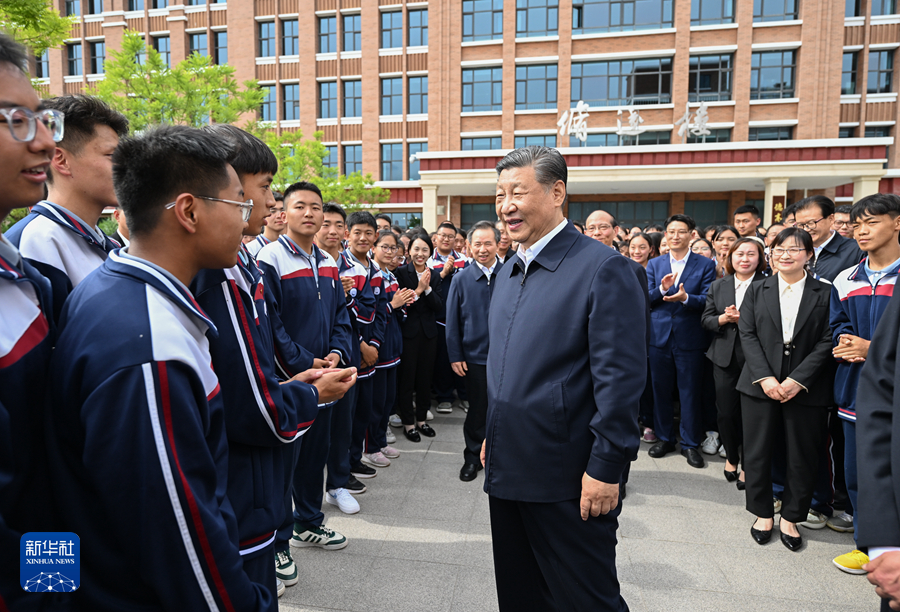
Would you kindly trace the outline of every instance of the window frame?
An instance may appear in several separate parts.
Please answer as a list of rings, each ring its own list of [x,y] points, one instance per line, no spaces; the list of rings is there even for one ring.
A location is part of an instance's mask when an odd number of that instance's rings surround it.
[[[672,103],[673,62],[673,57],[657,57],[653,58],[627,59],[600,61],[573,62],[571,70],[571,98],[573,104],[583,99],[590,106],[599,107],[622,106],[640,106]],[[625,93],[634,90],[635,86],[630,80],[640,76],[646,77],[652,74],[657,75],[657,92],[654,96],[641,94],[641,99],[634,94],[628,97],[608,97],[604,99],[586,98],[584,94],[585,86],[584,79],[596,78],[608,80],[605,87],[599,87],[606,90],[608,96],[611,89],[610,84],[613,79],[618,80],[614,88]],[[652,61],[658,62],[656,72],[635,73],[639,63],[646,63]],[[584,68],[597,66],[601,74],[584,76]],[[669,91],[664,91],[666,83]],[[604,64],[606,74],[602,73]],[[619,70],[613,74],[612,69]],[[576,69],[580,74],[576,75]]]
[[[721,25],[735,23],[735,0],[691,0],[691,26]],[[708,7],[711,6],[719,8],[719,12],[717,17],[708,17],[704,18],[703,13],[704,6]]]
[[[543,146],[552,148],[556,148],[558,144],[557,135],[555,132],[554,134],[538,135],[520,135],[514,136],[514,147],[516,149],[529,146]],[[551,140],[548,139],[552,139],[552,144],[550,144]]]
[[[411,9],[407,11],[407,46],[412,47],[428,47],[428,8],[422,9]],[[421,20],[419,24],[413,25],[413,16],[415,15]],[[414,43],[414,31],[417,32],[418,41]],[[424,16],[424,25],[421,21]]]
[[[691,55],[689,59],[688,90],[688,102],[695,102],[729,101],[733,99],[734,53]],[[705,73],[717,73],[718,77],[718,86],[715,93],[701,91],[699,86]],[[718,58],[718,69],[703,68],[703,58],[709,59]],[[726,75],[727,89],[722,88],[722,74]],[[726,65],[723,69],[723,61]]]
[[[757,23],[787,21],[797,20],[798,14],[799,0],[754,0],[753,13],[753,22]],[[765,12],[766,6],[771,4],[780,3],[783,7],[782,12]],[[788,11],[788,4],[793,4],[793,11]]]
[[[228,62],[228,42],[227,31],[221,30],[223,31],[212,31],[214,48],[213,55],[213,60],[216,65],[226,65]],[[221,40],[220,37],[224,37],[224,44],[221,44]]]
[[[796,82],[797,50],[786,50],[759,51],[751,53],[751,63],[750,100],[785,99],[796,98]],[[764,56],[773,56],[777,54],[782,54],[780,68],[782,75],[782,80],[778,89],[763,90],[759,84],[761,71],[774,68],[774,66],[753,65]],[[786,69],[790,69],[790,87],[785,86],[784,74]],[[788,64],[784,63],[785,54],[790,54],[791,62]],[[779,95],[766,95],[768,92],[777,92]],[[754,88],[754,79],[758,85]]]
[[[649,14],[648,10],[636,11],[636,5],[639,0],[574,0],[573,6],[572,34],[588,34],[638,31],[670,28],[674,28],[674,0],[659,0],[659,21],[652,21],[638,22],[641,16]],[[605,17],[606,25],[591,26],[584,22],[595,14],[599,17]]]
[[[67,76],[84,76],[83,55],[83,48],[82,43],[71,43],[66,45],[67,55]]]
[[[288,56],[299,56],[299,19],[285,19],[281,21],[281,55]]]
[[[385,10],[380,13],[380,49],[398,48],[402,48],[404,39],[403,18],[403,14],[402,10]],[[390,23],[390,28],[385,28],[385,21],[387,19]],[[388,40],[386,44],[386,36]]]
[[[894,49],[888,50],[869,50],[868,67],[866,89],[866,94],[876,94],[889,93],[893,92]],[[881,68],[881,58],[887,58],[887,67]],[[881,83],[881,75],[886,79],[886,85]],[[876,80],[876,86],[872,88],[873,75]],[[876,62],[873,62],[873,54],[878,56]]]
[[[399,143],[380,143],[380,154],[381,168],[380,181],[398,181],[403,180],[404,164],[403,150],[405,145],[401,142]],[[390,154],[390,158],[386,161],[385,155],[386,147]],[[399,170],[399,176],[396,176],[396,170]],[[399,150],[399,157],[394,157]]]
[[[559,36],[559,0],[516,0],[516,38],[544,37]],[[534,19],[538,19],[538,15],[542,10],[544,14],[542,18],[546,25],[545,29],[533,29],[534,25],[529,25]]]
[[[258,116],[260,121],[270,121],[274,122],[278,120],[277,91],[277,85],[261,85],[260,87],[266,94],[262,102],[258,111]]]
[[[317,83],[317,118],[322,119],[336,119],[338,116],[338,91],[337,80],[333,81],[325,81]],[[328,89],[328,94],[334,94],[327,97],[323,97],[323,93]],[[328,106],[328,114],[325,113],[326,103]]]
[[[403,77],[384,77],[380,79],[380,115],[384,116],[389,115],[397,116],[403,114]],[[385,88],[389,86],[391,91],[386,93]]]
[[[317,28],[317,54],[328,53],[337,53],[337,15],[321,16],[317,18],[316,28]],[[331,27],[330,31],[323,31],[323,24],[330,24]]]
[[[420,163],[418,159],[413,159],[414,155],[419,152],[428,152],[428,143],[427,142],[411,142],[407,143],[408,149],[408,153],[407,157],[408,163],[407,172],[408,180],[420,180]]]
[[[502,136],[484,136],[482,137],[465,137],[461,138],[460,146],[460,150],[463,151],[499,150],[502,149]],[[487,141],[488,147],[479,147],[475,144],[480,144],[484,141]]]
[[[357,13],[356,14],[342,15],[342,51],[361,51],[361,14]],[[348,21],[355,27],[348,28]],[[348,36],[350,36],[351,44],[348,45]]]
[[[842,57],[841,88],[841,95],[853,95],[857,93],[858,77],[858,61],[859,55],[857,51],[843,52]],[[850,65],[848,69],[847,62],[848,56],[850,56]]]
[[[275,21],[263,21],[258,23],[257,32],[258,40],[257,53],[257,57],[276,57],[278,52],[277,49],[277,39]],[[263,35],[270,32],[270,35]]]
[[[89,57],[90,70],[90,74],[105,74],[104,66],[106,57],[105,50],[105,41],[93,41],[89,43],[90,59]],[[97,51],[99,47],[103,54],[99,55],[98,56]]]
[[[556,109],[558,105],[558,64],[524,64],[515,66],[515,110],[539,110]],[[537,96],[542,93],[544,100],[536,101],[530,101],[530,95]],[[531,86],[534,85],[536,90],[538,82],[543,82],[542,91],[533,91]],[[544,76],[537,75],[538,69],[543,72]]]
[[[407,76],[407,114],[419,114],[428,115],[428,75]],[[415,88],[419,91],[414,91],[414,81],[416,84]],[[424,82],[424,88],[421,86]]]
[[[356,144],[354,145],[341,145],[343,148],[343,172],[345,176],[348,176],[354,172],[358,172],[362,173],[362,144]],[[348,155],[348,150],[352,149],[353,155]],[[351,164],[354,166],[353,169],[349,169]],[[358,152],[358,160],[356,154]]]
[[[748,133],[748,141],[752,142],[773,141],[793,140],[793,126],[768,126],[764,127],[750,127]],[[768,130],[778,130],[778,138],[759,138],[760,133]],[[781,137],[786,134],[787,137]]]
[[[203,53],[197,53],[202,56],[209,57],[209,47],[208,32],[197,32],[188,34],[189,51],[189,55],[198,52],[201,48]],[[204,47],[195,47],[195,39],[201,39],[201,36],[204,43]]]
[[[491,7],[488,9],[476,10],[476,0],[462,0],[462,42],[469,42],[495,40],[502,40],[503,34],[503,0],[491,0]],[[476,24],[484,23],[489,13],[491,34],[477,34],[475,30]]]
[[[342,114],[343,117],[362,117],[362,81],[358,79],[342,80],[342,101],[343,105]],[[348,97],[348,87],[351,87],[353,95]],[[351,107],[348,111],[348,101],[351,101]]]
[[[299,83],[282,84],[282,120],[287,121],[300,121],[299,98]]]
[[[489,66],[491,67],[466,68],[462,69],[461,89],[462,99],[461,112],[489,112],[502,111],[502,67]],[[477,84],[486,84],[489,89],[490,99],[490,104],[476,104],[475,100]],[[491,80],[475,80],[477,76],[481,75],[485,72],[489,74]],[[470,104],[466,104],[467,90],[472,100]],[[467,82],[467,74],[471,74],[471,80]]]

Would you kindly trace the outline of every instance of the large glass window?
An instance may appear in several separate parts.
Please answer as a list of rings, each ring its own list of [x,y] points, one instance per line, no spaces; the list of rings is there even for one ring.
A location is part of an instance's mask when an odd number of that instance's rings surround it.
[[[839,132],[838,137],[841,138],[851,138],[855,137],[856,128],[852,127],[843,127],[839,128]]]
[[[462,112],[475,112],[498,111],[502,110],[502,68],[478,68],[474,69],[463,69],[462,74]]]
[[[428,46],[428,9],[410,10],[408,13],[408,46]]]
[[[335,144],[335,146],[327,146],[325,147],[329,155],[323,159],[323,166],[330,168],[338,168],[338,148]]]
[[[892,15],[896,13],[896,0],[871,0],[871,13],[873,16],[888,15]]]
[[[463,42],[502,39],[503,25],[503,0],[463,0],[463,9],[462,38]]]
[[[892,91],[893,58],[894,53],[892,49],[887,51],[870,51],[867,84],[867,93],[871,94],[884,93],[888,93]]]
[[[516,136],[514,140],[514,148],[520,148],[530,146],[543,146],[552,148],[556,147],[556,134],[551,135],[538,135]]]
[[[495,137],[485,137],[463,138],[461,140],[461,150],[465,151],[474,150],[493,150],[502,149],[502,139],[499,135]]]
[[[749,128],[748,141],[768,141],[791,140],[793,129],[791,126],[779,126],[777,127],[753,127]]]
[[[464,203],[460,205],[460,228],[466,231],[480,221],[489,221],[494,224],[497,220],[496,208],[494,204],[487,203],[477,204]]]
[[[90,45],[91,58],[90,56],[91,74],[104,74],[105,52],[105,42],[92,42]]]
[[[337,51],[336,17],[320,17],[318,20],[318,53],[333,53]]]
[[[729,128],[724,128],[720,129],[711,129],[709,135],[703,136],[698,136],[691,133],[688,134],[687,142],[690,144],[726,142],[731,142],[731,138],[732,130]]]
[[[842,95],[856,94],[857,67],[858,55],[856,52],[844,52],[842,58],[842,67],[841,90]]]
[[[275,85],[268,85],[264,86],[261,86],[261,90],[266,94],[260,107],[259,114],[260,121],[277,121],[277,110],[276,87]]]
[[[698,228],[713,225],[728,223],[728,200],[686,200],[684,204],[685,214],[689,216],[694,220]]]
[[[128,10],[131,11],[144,10],[145,6],[145,0],[129,0],[128,6]]]
[[[692,0],[691,5],[691,26],[699,26],[725,24],[734,22],[734,0]]]
[[[860,0],[845,0],[845,17],[851,17],[860,16]]]
[[[217,32],[213,32],[213,39],[215,47],[214,52],[214,60],[217,65],[226,65],[228,62],[228,39],[226,31],[219,31]]]
[[[627,146],[635,146],[635,137],[627,135],[620,135],[613,133],[593,133],[587,135],[586,141],[582,142],[574,136],[570,136],[569,147]],[[647,145],[670,144],[671,140],[671,133],[668,131],[644,131],[637,138],[637,145]]]
[[[71,76],[79,76],[83,74],[83,54],[82,46],[79,42],[78,44],[71,44],[67,45],[68,75]]]
[[[344,148],[344,174],[349,175],[355,172],[362,172],[362,145],[346,145]]]
[[[398,181],[403,180],[403,143],[392,143],[390,144],[381,144],[381,180],[386,181]]]
[[[867,126],[864,131],[864,138],[871,138],[890,137],[891,133],[891,126],[875,126],[871,127]]]
[[[282,55],[299,55],[299,40],[298,19],[282,20]]]
[[[422,224],[422,218],[421,213],[415,212],[395,212],[393,213],[387,213],[391,218],[391,224],[404,229],[415,227],[420,227]]]
[[[161,36],[153,38],[153,43],[155,50],[160,54],[162,62],[167,66],[171,68],[171,48],[170,46],[171,42],[169,36]]]
[[[419,171],[420,163],[418,159],[414,158],[415,153],[424,152],[428,151],[428,146],[427,142],[414,142],[408,144],[409,154],[409,165],[408,174],[409,180],[419,180],[420,176]]]
[[[521,65],[516,67],[516,110],[539,109],[555,109],[557,105],[557,65]]]
[[[558,0],[516,0],[516,37],[554,36],[558,34]]]
[[[572,63],[572,73],[571,94],[573,103],[582,100],[593,106],[619,106],[669,103],[671,99],[672,60],[668,58],[650,58],[633,60],[620,60],[605,62]]]
[[[336,81],[324,82],[319,83],[319,118],[337,118],[338,95],[337,93],[338,85]]]
[[[420,76],[418,77],[408,77],[408,114],[428,114],[428,76]]]
[[[402,11],[381,12],[381,48],[397,48],[402,47],[403,34],[402,23]]]
[[[597,210],[603,210],[614,216],[620,224],[629,225],[646,226],[652,223],[663,223],[669,215],[668,211],[669,205],[668,201],[631,201],[609,202],[577,202],[569,201],[568,206],[567,218],[573,221],[584,222],[591,213]]]
[[[88,0],[88,10],[89,14],[99,15],[104,12],[104,4],[103,0]]]
[[[208,56],[208,49],[207,34],[204,33],[189,34],[189,51],[191,54],[196,53],[203,56]]]
[[[584,34],[666,28],[673,27],[673,0],[575,0],[573,4],[573,34]]]
[[[259,57],[273,57],[277,55],[276,47],[275,22],[261,22],[259,25]]]
[[[81,16],[81,0],[66,0],[65,5],[65,12],[66,16]]]
[[[795,51],[771,51],[753,53],[751,60],[751,91],[750,96],[751,100],[768,99],[793,98],[795,93],[794,72],[795,74],[796,55]]]
[[[299,84],[288,84],[283,86],[283,119],[290,121],[300,121],[299,108]]]
[[[362,117],[362,84],[360,80],[350,80],[348,81],[343,81],[344,97],[343,117]]]
[[[49,50],[45,50],[40,56],[36,56],[35,73],[34,78],[42,79],[49,78]]]
[[[727,101],[732,99],[732,78],[733,56],[729,54],[716,55],[691,56],[689,63],[689,102]]]
[[[342,51],[361,51],[361,14],[355,14],[353,15],[343,15],[343,46]]]
[[[402,78],[397,77],[395,78],[385,78],[381,79],[382,88],[381,105],[381,115],[402,115]]]
[[[154,0],[154,4],[153,8],[168,8],[169,4],[169,0]]]
[[[785,21],[797,19],[797,10],[798,4],[797,0],[754,0],[754,7],[753,22]]]

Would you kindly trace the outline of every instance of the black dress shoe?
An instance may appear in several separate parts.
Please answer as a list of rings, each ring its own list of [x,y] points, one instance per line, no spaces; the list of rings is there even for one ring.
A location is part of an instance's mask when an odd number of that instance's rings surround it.
[[[412,442],[419,443],[421,439],[419,432],[416,428],[410,429],[405,429],[404,427],[404,432],[405,436],[408,440]]]
[[[466,482],[472,481],[476,478],[477,472],[482,468],[475,464],[470,463],[466,463],[462,468],[459,475],[460,480]]]
[[[418,426],[418,430],[423,436],[430,437],[435,437],[436,433],[434,429],[426,423],[424,423]]]
[[[758,530],[751,526],[750,532],[755,542],[760,545],[763,545],[769,542],[772,534],[772,529],[766,530]]]
[[[725,477],[728,482],[733,482],[737,481],[738,477],[738,470],[732,471],[723,470],[724,474]]]
[[[803,543],[802,536],[794,537],[781,532],[781,541],[787,549],[793,552],[797,552],[802,547]]]
[[[680,453],[687,459],[687,463],[692,467],[697,468],[703,468],[705,464],[703,457],[697,449],[693,448],[683,448]]]
[[[676,450],[676,447],[674,443],[665,441],[658,441],[648,450],[648,455],[653,458],[660,458]]]
[[[741,481],[739,479],[736,483],[736,488],[740,491],[744,491],[746,487],[746,485],[745,481]]]

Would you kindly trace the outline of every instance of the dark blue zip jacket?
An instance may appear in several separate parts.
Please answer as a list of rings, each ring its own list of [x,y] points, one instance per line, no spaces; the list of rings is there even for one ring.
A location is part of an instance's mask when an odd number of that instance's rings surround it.
[[[451,363],[463,361],[478,365],[486,365],[488,356],[489,334],[488,315],[496,277],[503,264],[498,259],[490,279],[487,278],[479,266],[473,263],[455,273],[449,292],[446,308],[446,336],[449,359]]]

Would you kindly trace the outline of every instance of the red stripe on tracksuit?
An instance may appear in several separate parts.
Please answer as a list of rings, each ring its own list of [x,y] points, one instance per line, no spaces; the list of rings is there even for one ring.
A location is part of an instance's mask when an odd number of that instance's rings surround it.
[[[5,368],[10,366],[26,355],[45,339],[49,331],[48,322],[43,313],[39,313],[38,315],[18,341],[8,353],[0,358],[0,368]]]

